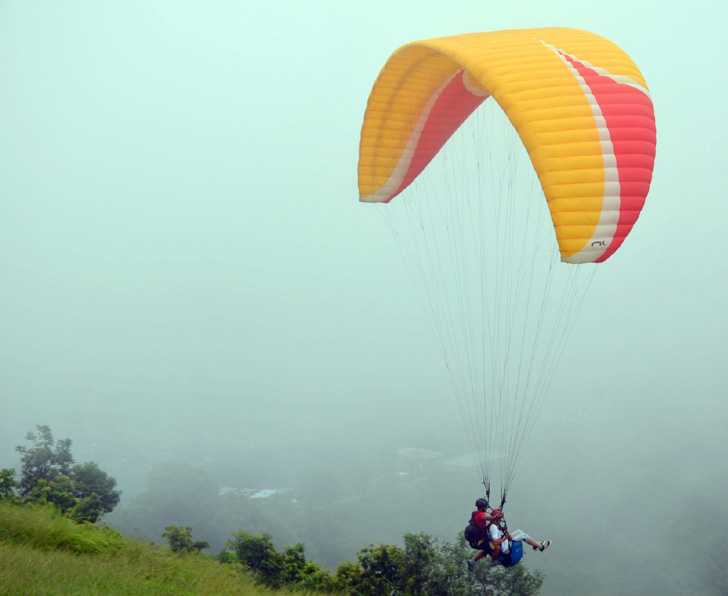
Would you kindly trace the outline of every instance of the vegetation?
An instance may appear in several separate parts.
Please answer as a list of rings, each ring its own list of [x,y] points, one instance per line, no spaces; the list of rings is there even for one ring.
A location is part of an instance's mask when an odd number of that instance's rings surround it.
[[[361,550],[355,562],[344,562],[332,573],[305,559],[303,545],[299,544],[287,547],[281,552],[277,551],[268,535],[237,532],[219,558],[224,562],[238,562],[252,571],[259,583],[271,587],[285,586],[293,589],[367,596],[386,594],[410,595],[414,596],[437,594],[459,596],[506,594],[521,596],[537,595],[544,578],[538,573],[531,573],[522,565],[508,569],[483,562],[477,566],[474,573],[468,572],[464,562],[471,555],[463,540],[456,543],[440,542],[423,533],[409,534],[404,537],[404,547],[393,545],[372,545]]]
[[[63,595],[83,596],[98,595],[192,595],[272,594],[270,590],[257,586],[241,567],[220,564],[212,558],[196,554],[176,554],[165,548],[129,540],[111,530],[86,523],[79,524],[61,515],[51,506],[25,505],[3,502],[0,507],[0,595],[22,594],[50,596]]]
[[[55,441],[48,426],[40,426],[26,437],[31,445],[16,448],[21,455],[21,474],[18,482],[13,469],[0,470],[0,594],[245,594],[283,592],[415,596],[433,594],[459,596],[507,594],[533,596],[539,591],[544,578],[520,565],[510,569],[479,562],[473,573],[464,565],[471,552],[462,538],[454,543],[439,541],[424,533],[405,535],[403,546],[388,544],[371,545],[358,551],[355,561],[342,562],[333,572],[306,558],[302,542],[277,549],[270,534],[236,531],[216,558],[201,553],[210,546],[206,541],[194,540],[191,526],[167,525],[161,535],[170,548],[134,541],[96,522],[118,504],[120,493],[115,490],[116,482],[94,463],[74,464],[69,439]]]
[[[237,562],[253,572],[255,578],[263,585],[276,588],[287,586],[295,589],[322,592],[345,592],[345,586],[335,580],[334,576],[315,563],[306,560],[302,543],[286,547],[281,553],[276,550],[269,535],[265,534],[250,534],[241,530],[235,534],[228,544],[228,548],[220,554],[220,561],[228,563]]]
[[[17,486],[15,479],[15,469],[0,469],[0,499],[8,500],[15,497]]]
[[[27,446],[19,446],[15,449],[21,454],[21,474],[20,481],[16,483],[14,470],[8,469],[0,470],[0,498],[20,500],[29,503],[47,503],[52,504],[69,517],[77,521],[95,522],[104,514],[112,511],[119,501],[120,493],[115,490],[116,481],[103,471],[93,462],[74,464],[70,439],[54,440],[51,429],[47,426],[37,426],[37,431],[28,433],[26,438],[31,444]]]
[[[205,549],[209,548],[209,543],[205,541],[194,541],[192,537],[192,531],[190,527],[180,527],[172,525],[166,527],[162,535],[167,541],[171,550],[176,553],[198,553]]]
[[[48,505],[22,505],[6,501],[0,501],[0,542],[18,544],[41,550],[59,550],[77,554],[89,554],[112,553],[118,550],[124,542],[121,535],[111,529],[97,527],[91,524],[79,524],[60,513],[55,507]]]

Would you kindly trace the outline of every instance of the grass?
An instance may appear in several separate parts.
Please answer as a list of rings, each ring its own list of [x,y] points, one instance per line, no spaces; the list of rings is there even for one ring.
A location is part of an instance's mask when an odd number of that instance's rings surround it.
[[[0,595],[46,596],[65,595],[83,596],[92,595],[199,595],[277,594],[282,596],[291,592],[268,590],[257,585],[236,565],[224,565],[205,555],[177,555],[165,548],[130,540],[113,531],[88,524],[80,525],[60,516],[50,508],[20,506],[0,502]]]
[[[79,554],[90,554],[111,553],[124,547],[124,540],[121,535],[110,529],[97,527],[90,524],[78,524],[60,514],[50,506],[20,506],[0,501],[0,541],[26,545],[35,548],[47,550],[61,550]]]

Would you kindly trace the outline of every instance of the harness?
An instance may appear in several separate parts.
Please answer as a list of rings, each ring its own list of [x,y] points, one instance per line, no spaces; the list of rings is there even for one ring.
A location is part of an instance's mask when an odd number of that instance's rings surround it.
[[[485,529],[475,523],[475,517],[478,512],[479,511],[471,512],[471,517],[464,531],[464,536],[466,540],[473,549],[480,550],[490,551],[489,544],[489,527],[491,522],[487,520],[486,521]]]
[[[505,567],[511,567],[517,564],[523,558],[523,549],[521,541],[514,541],[508,530],[506,522],[503,518],[496,522],[486,520],[486,527],[484,528],[475,524],[475,516],[477,512],[473,512],[464,532],[465,539],[473,549],[482,551]],[[491,542],[495,543],[500,547],[505,540],[509,541],[509,553],[505,554],[500,549],[496,557],[491,548]],[[492,540],[490,536],[490,527],[495,522],[502,534],[500,538]]]
[[[504,541],[509,540],[509,551],[507,554],[500,551],[497,557],[498,562],[505,567],[512,567],[519,563],[523,556],[523,546],[521,540],[515,541],[508,530],[505,520],[499,520],[502,525],[499,525],[499,528],[502,532],[502,536],[498,539],[494,541],[500,546]]]

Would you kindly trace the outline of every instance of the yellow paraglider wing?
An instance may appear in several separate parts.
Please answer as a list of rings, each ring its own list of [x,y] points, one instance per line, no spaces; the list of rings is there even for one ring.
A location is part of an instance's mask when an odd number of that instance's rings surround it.
[[[503,109],[523,141],[540,180],[552,217],[563,261],[574,263],[606,261],[620,246],[638,217],[649,189],[655,153],[655,128],[653,108],[644,78],[632,60],[612,42],[586,31],[552,28],[468,34],[416,42],[403,46],[390,57],[380,74],[369,97],[362,130],[358,170],[360,198],[366,202],[387,202],[405,189],[427,165],[455,130],[490,95]]]

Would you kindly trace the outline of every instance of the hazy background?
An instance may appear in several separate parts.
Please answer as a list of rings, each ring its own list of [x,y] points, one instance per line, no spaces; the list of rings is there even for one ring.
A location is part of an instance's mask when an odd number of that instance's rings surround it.
[[[36,423],[50,424],[57,436],[73,438],[78,459],[93,459],[118,480],[123,493],[118,519],[135,501],[154,488],[154,478],[190,465],[214,499],[221,487],[290,488],[305,507],[307,549],[330,565],[370,542],[396,541],[403,531],[427,531],[451,539],[464,525],[479,485],[472,472],[418,466],[419,484],[401,489],[393,484],[396,449],[416,446],[456,456],[464,448],[438,357],[417,289],[408,284],[387,230],[367,206],[357,205],[355,168],[361,120],[370,86],[391,50],[412,39],[481,30],[557,25],[586,28],[611,38],[633,56],[650,84],[659,130],[654,182],[642,218],[620,252],[602,267],[577,326],[533,438],[525,446],[511,508],[512,523],[554,539],[554,551],[527,561],[546,572],[545,594],[719,593],[710,570],[728,527],[728,465],[726,461],[728,272],[724,253],[728,179],[725,157],[728,73],[723,65],[725,9],[710,1],[668,6],[660,2],[492,2],[126,2],[0,0],[0,275],[0,466],[17,463],[12,449]],[[603,355],[596,359],[585,350],[599,334]],[[347,546],[328,548],[348,532]],[[230,532],[246,520],[230,518]]]

